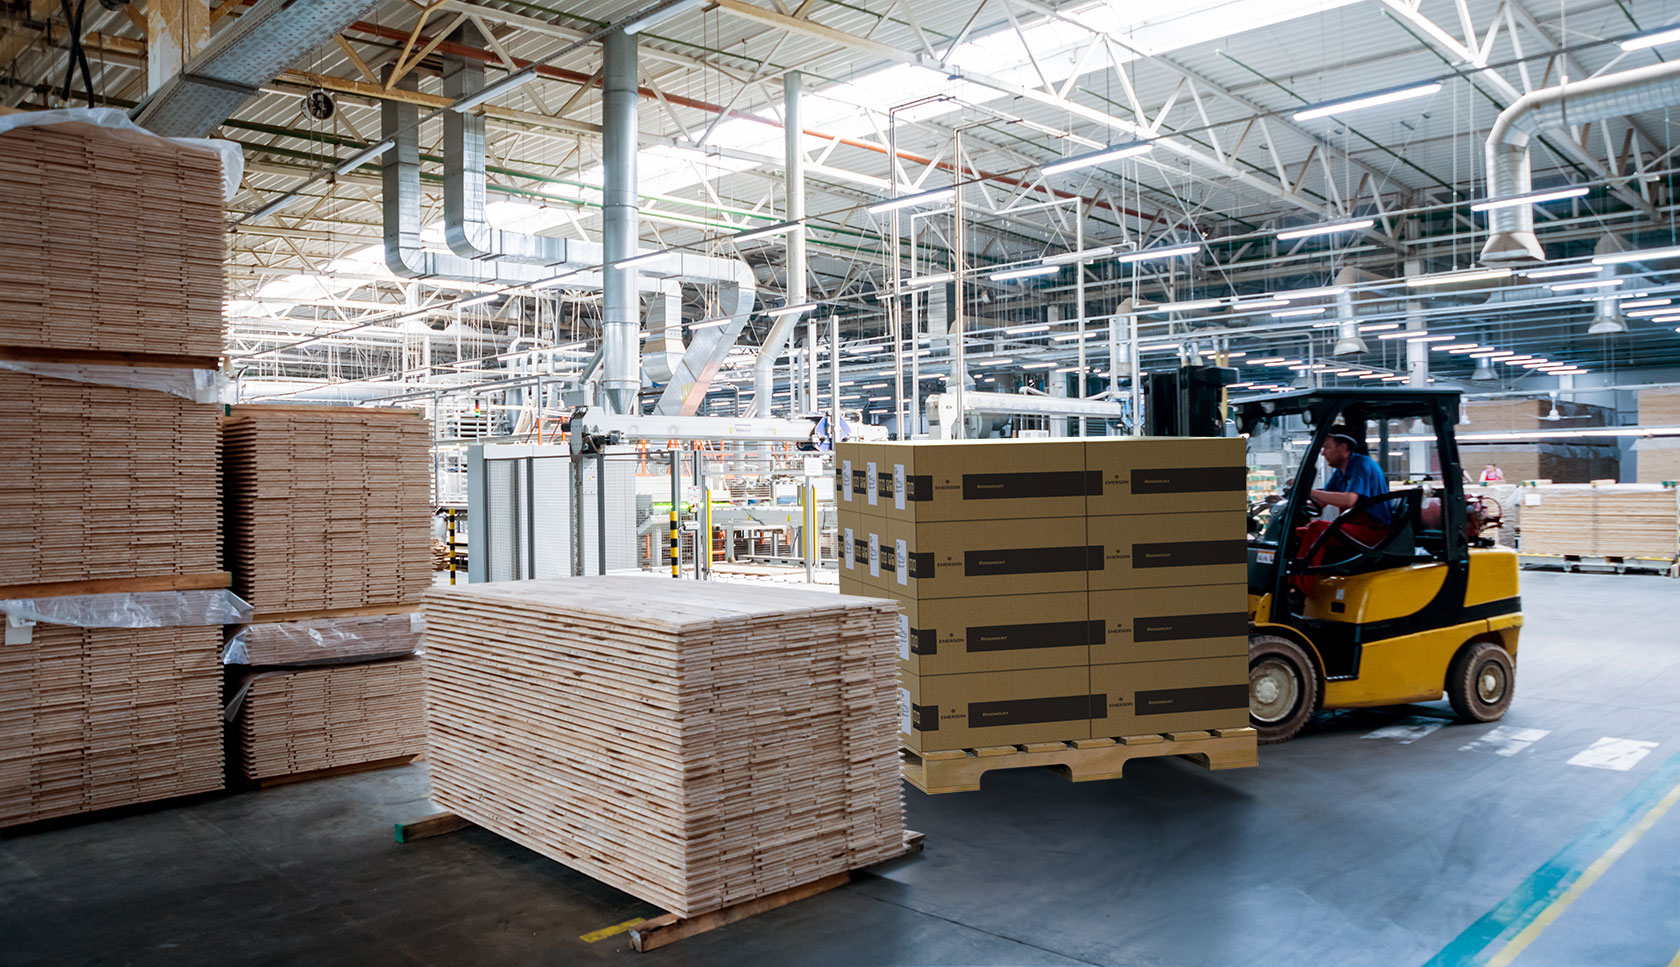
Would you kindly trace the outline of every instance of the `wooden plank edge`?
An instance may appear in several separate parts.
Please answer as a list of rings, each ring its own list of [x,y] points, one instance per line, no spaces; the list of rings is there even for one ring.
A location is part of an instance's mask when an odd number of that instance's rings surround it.
[[[184,355],[88,349],[58,349],[34,346],[0,345],[0,358],[20,362],[34,362],[73,365],[105,365],[144,368],[201,369],[216,370],[221,369],[221,358],[217,356]]]
[[[395,841],[400,844],[450,833],[473,826],[472,822],[452,812],[444,811],[409,822],[394,824]]]
[[[251,787],[261,789],[386,769],[409,764],[417,760],[418,754],[411,754],[302,772],[276,776],[247,779],[246,783]]]
[[[48,582],[0,587],[0,599],[51,597],[88,594],[224,589],[231,586],[231,574],[225,571],[207,573],[128,578],[92,579],[77,581]]]
[[[848,871],[826,876],[814,881],[721,909],[689,918],[667,913],[647,920],[628,930],[632,946],[638,952],[648,952],[685,938],[707,932],[843,886],[851,881],[852,873]]]
[[[419,613],[422,609],[421,603],[372,605],[330,609],[322,609],[286,612],[254,612],[250,620],[251,624],[305,621],[343,617],[375,617]]]

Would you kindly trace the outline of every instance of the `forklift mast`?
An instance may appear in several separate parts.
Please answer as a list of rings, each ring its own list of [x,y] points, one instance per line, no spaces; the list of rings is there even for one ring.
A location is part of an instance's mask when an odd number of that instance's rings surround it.
[[[1237,370],[1232,367],[1205,366],[1183,366],[1176,372],[1153,373],[1148,376],[1145,416],[1145,434],[1151,436],[1219,437],[1224,435],[1224,388],[1237,380]]]

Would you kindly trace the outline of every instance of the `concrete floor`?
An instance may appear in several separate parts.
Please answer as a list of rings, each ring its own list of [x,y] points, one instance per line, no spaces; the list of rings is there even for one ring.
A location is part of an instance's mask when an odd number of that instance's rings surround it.
[[[910,825],[928,834],[925,854],[884,867],[850,886],[648,955],[658,961],[689,964],[1406,964],[1483,962],[1503,951],[1514,964],[1668,964],[1680,947],[1680,808],[1662,811],[1680,797],[1680,582],[1654,577],[1523,573],[1527,620],[1514,707],[1500,727],[1445,724],[1448,712],[1436,706],[1323,716],[1293,744],[1261,750],[1261,768],[1212,774],[1180,760],[1136,762],[1124,780],[1071,785],[1046,769],[993,773],[982,792],[933,797],[907,791]],[[477,829],[403,846],[392,842],[391,823],[427,814],[425,767],[418,766],[221,797],[0,839],[0,964],[31,964],[585,964],[633,957],[622,934],[588,944],[579,935],[652,912],[645,904]],[[1568,761],[1605,738],[1654,743],[1613,747],[1598,767]]]

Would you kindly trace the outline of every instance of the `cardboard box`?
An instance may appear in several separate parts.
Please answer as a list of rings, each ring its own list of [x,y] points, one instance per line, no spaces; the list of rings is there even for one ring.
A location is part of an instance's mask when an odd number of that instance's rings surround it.
[[[1101,566],[1090,570],[1089,590],[1099,590],[1220,585],[1246,585],[1247,541],[1245,515],[1240,511],[1094,516],[1086,519],[1088,542],[1102,555]]]
[[[879,530],[881,522],[878,518],[865,517],[857,508],[841,508],[836,512],[838,572],[843,581],[849,578],[863,583],[868,571],[868,536],[870,532]]]
[[[1004,519],[1028,517],[1078,517],[1086,515],[1085,495],[1090,486],[1085,463],[1085,444],[1078,440],[976,440],[972,441],[909,442],[881,444],[876,455],[879,513],[893,521],[939,521]]]
[[[1090,663],[1090,645],[1101,629],[1087,618],[1085,595],[1078,593],[991,596],[971,598],[915,599],[887,591],[899,604],[901,619],[899,652],[901,672],[925,676],[1056,667],[1084,667]]]
[[[901,745],[918,752],[1048,741],[1066,741],[1090,737],[1090,717],[1103,703],[1090,693],[1088,666],[933,676],[901,675],[900,702]]]
[[[1090,516],[1221,511],[1243,513],[1247,507],[1247,469],[1246,442],[1241,438],[1181,438],[1117,437],[1085,440],[1085,461],[1093,483],[1085,505]]]
[[[1224,585],[1088,592],[1087,610],[1090,622],[1100,629],[1092,644],[1090,661],[1094,665],[1247,655],[1248,626],[1246,585]]]
[[[895,593],[917,599],[1070,592],[1086,591],[1088,570],[1101,565],[1100,547],[1087,540],[1084,517],[1006,520],[923,522],[889,522],[888,564],[882,566],[896,583]]]
[[[1114,737],[1180,731],[1248,727],[1248,664],[1246,656],[1225,657],[1090,666],[1091,693],[1103,696],[1102,714],[1093,713],[1092,737]]]
[[[845,442],[836,446],[833,459],[835,471],[835,503],[839,510],[853,509],[867,516],[881,516],[882,509],[878,488],[878,468],[882,444]]]

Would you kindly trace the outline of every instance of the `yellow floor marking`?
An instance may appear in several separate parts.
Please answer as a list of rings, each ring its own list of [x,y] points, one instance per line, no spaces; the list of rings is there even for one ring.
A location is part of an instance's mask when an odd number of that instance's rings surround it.
[[[1668,967],[1680,967],[1680,951],[1677,951],[1673,959],[1669,963]]]
[[[633,927],[646,921],[644,917],[637,917],[632,919],[587,933],[580,936],[581,940],[587,943],[594,943],[612,936],[624,933]]]
[[[1676,785],[1600,857],[1594,861],[1568,889],[1554,900],[1524,929],[1487,961],[1487,967],[1506,967],[1592,885],[1654,825],[1671,808],[1680,800],[1680,785]],[[1679,953],[1669,967],[1680,965]]]

